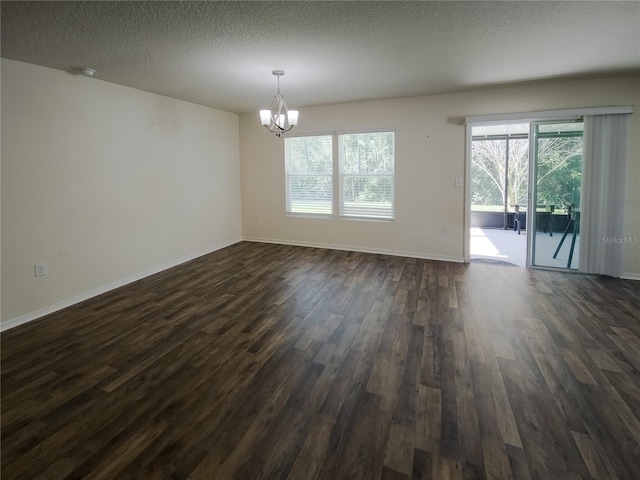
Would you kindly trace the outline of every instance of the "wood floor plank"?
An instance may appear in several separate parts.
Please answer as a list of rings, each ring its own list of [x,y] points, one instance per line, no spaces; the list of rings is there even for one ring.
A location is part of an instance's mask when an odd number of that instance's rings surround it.
[[[414,461],[412,472],[411,480],[431,480],[431,456],[426,452],[422,450],[416,448],[413,455]]]
[[[522,448],[515,447],[507,444],[505,447],[509,462],[510,467],[514,480],[532,480],[531,472],[524,452]]]
[[[1,474],[3,479],[234,479],[491,479],[518,480],[635,479],[640,461],[640,290],[639,282],[499,266],[448,263],[431,260],[293,246],[241,242],[8,331],[1,333]]]
[[[482,449],[482,442],[476,408],[476,402],[473,389],[471,370],[467,352],[464,331],[456,328],[452,333],[452,341],[454,357],[455,379],[455,386],[457,405],[457,420],[458,424],[460,448],[463,478],[473,479],[482,477],[484,469],[484,459]]]
[[[463,478],[462,466],[456,461],[446,457],[439,456],[435,456],[432,461],[432,478],[436,479],[451,480],[462,480]]]
[[[414,429],[409,425],[401,421],[392,424],[390,430],[385,452],[384,465],[388,468],[406,474],[407,476],[412,475],[413,468],[414,440]]]
[[[489,439],[484,439],[482,443],[486,476],[487,480],[513,480],[513,476],[510,465],[505,445],[501,442]]]
[[[587,435],[577,432],[571,432],[588,469],[590,474],[593,479],[603,479],[609,476],[592,439]]]
[[[433,455],[439,453],[442,417],[441,412],[441,404],[442,400],[440,390],[422,385],[419,385],[418,390],[415,435],[415,446],[420,449]]]
[[[310,425],[308,434],[299,452],[291,469],[288,474],[287,479],[291,480],[302,479],[315,480],[322,477],[324,461],[329,444],[332,430],[334,425],[317,418]]]

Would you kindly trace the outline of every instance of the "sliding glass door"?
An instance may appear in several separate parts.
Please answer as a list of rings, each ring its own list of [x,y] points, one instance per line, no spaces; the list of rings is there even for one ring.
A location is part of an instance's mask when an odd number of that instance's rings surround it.
[[[525,211],[527,192],[527,184],[529,171],[528,162],[528,123],[473,127],[471,151],[471,196],[474,225],[479,227],[513,229],[514,211]]]
[[[529,232],[530,265],[568,269],[578,269],[580,237],[580,204],[583,144],[583,120],[561,122],[532,122],[530,131],[531,145],[531,199],[528,211]]]

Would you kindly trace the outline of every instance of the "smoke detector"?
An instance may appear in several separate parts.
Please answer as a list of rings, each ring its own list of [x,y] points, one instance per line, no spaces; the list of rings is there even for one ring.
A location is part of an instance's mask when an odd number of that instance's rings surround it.
[[[91,68],[87,67],[79,67],[75,69],[75,72],[79,75],[85,76],[88,77],[93,77],[95,74],[95,70]]]

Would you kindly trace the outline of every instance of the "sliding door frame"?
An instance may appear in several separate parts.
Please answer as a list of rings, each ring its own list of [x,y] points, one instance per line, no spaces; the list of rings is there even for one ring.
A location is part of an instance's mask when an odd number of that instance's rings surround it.
[[[531,213],[527,217],[527,232],[531,232],[531,235],[527,235],[527,267],[542,269],[557,270],[568,272],[576,272],[578,269],[565,268],[553,266],[537,265],[535,263],[536,244],[535,240],[538,226],[537,223],[538,218],[537,211],[537,191],[539,139],[545,135],[536,128],[542,125],[550,125],[568,123],[580,123],[584,124],[584,117],[572,117],[571,119],[561,118],[553,120],[535,121],[530,122],[529,127],[529,175],[528,204],[527,211]],[[565,131],[564,139],[568,136]],[[576,207],[580,210],[580,204]]]
[[[591,107],[572,109],[544,111],[486,115],[467,116],[464,123],[465,129],[465,178],[464,201],[463,256],[465,264],[470,262],[470,251],[471,183],[471,163],[472,133],[473,127],[549,121],[566,121],[577,120],[587,115],[624,114],[633,112],[633,106],[609,106],[607,107]],[[527,267],[529,267],[530,239],[528,234],[527,243]],[[529,187],[527,202],[529,211],[532,200]],[[528,215],[528,224],[530,215]]]

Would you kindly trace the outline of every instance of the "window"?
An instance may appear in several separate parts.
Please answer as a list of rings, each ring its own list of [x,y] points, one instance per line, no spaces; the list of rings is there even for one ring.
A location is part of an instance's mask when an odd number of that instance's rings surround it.
[[[338,203],[339,216],[369,219],[394,219],[394,132],[370,132],[329,135],[323,135],[285,138],[286,213],[291,214],[305,214],[332,215],[334,211],[334,184]]]
[[[375,132],[371,133],[339,134],[339,141],[340,203],[339,211],[341,216],[390,219],[394,219],[394,132]]]
[[[286,209],[286,213],[327,214],[333,214],[333,148],[331,135],[318,136],[294,137],[285,138]]]

